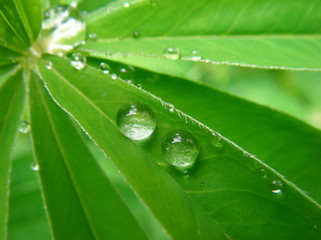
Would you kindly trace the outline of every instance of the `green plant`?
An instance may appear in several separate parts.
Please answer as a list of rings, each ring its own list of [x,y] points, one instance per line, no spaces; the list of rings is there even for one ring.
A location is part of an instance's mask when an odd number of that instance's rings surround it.
[[[130,0],[84,0],[77,2],[53,0],[2,0],[0,6],[0,219],[0,239],[160,239],[321,239],[320,181],[321,131],[290,116],[216,90],[206,85],[186,80],[185,75],[178,72],[190,63],[221,64],[256,68],[321,71],[320,1],[258,0],[248,2],[240,0]],[[30,132],[31,146],[28,138],[18,135],[14,161],[10,161],[11,152],[17,131]],[[31,161],[37,176],[26,167]],[[45,205],[43,210],[39,188]],[[33,157],[29,154],[32,147]]]

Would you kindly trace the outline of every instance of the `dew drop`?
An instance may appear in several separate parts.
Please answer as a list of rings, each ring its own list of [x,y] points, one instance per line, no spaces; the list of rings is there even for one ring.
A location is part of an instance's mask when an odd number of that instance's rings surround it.
[[[281,189],[283,186],[282,182],[279,180],[273,180],[272,183],[273,187],[272,192],[276,194],[278,194],[282,193],[282,189]]]
[[[26,134],[29,133],[30,129],[30,125],[28,121],[24,120],[20,122],[19,128],[19,132],[24,133],[22,134]]]
[[[201,187],[204,187],[205,185],[204,181],[203,183],[202,181],[200,184]]]
[[[83,69],[86,65],[86,57],[84,57],[81,53],[77,52],[71,55],[71,59],[70,63],[75,69],[79,70]]]
[[[51,68],[52,70],[52,62],[50,61],[45,61],[44,64],[45,68],[50,70]]]
[[[127,66],[123,66],[120,68],[119,69],[117,73],[115,74],[119,75],[117,76],[124,80],[130,80],[134,79],[135,73],[135,68],[133,66],[129,65]]]
[[[175,108],[174,105],[169,105],[169,110],[170,112],[174,112]]]
[[[115,74],[111,74],[111,78],[114,80],[118,79],[117,78],[117,75]]]
[[[88,35],[88,39],[93,40],[91,41],[95,41],[97,38],[97,34],[95,33],[89,33]]]
[[[175,47],[171,46],[170,46],[165,49],[164,48],[163,55],[166,59],[175,60],[181,59],[179,58],[181,57],[180,54],[179,49]]]
[[[202,58],[199,53],[198,51],[194,50],[192,51],[192,55],[190,59],[193,61],[198,61],[202,59]]]
[[[124,106],[120,108],[117,114],[117,118],[116,122],[122,134],[129,138],[133,140],[140,140],[148,138],[154,131],[156,127],[156,120],[153,112],[151,108],[144,104],[138,103],[133,104],[129,104]]]
[[[133,38],[135,39],[139,39],[141,35],[142,34],[138,31],[134,31],[136,32],[133,32]]]
[[[128,2],[126,2],[122,5],[126,8],[129,8],[130,7],[130,3]]]
[[[110,69],[111,69],[109,64],[108,64],[104,62],[103,62],[101,63],[100,64],[100,70],[105,74],[106,74],[110,73]]]
[[[180,169],[185,169],[189,168],[193,166],[199,153],[200,148],[196,139],[188,132],[184,130],[175,130],[168,133],[164,138],[162,144],[162,152],[166,161],[172,165]]]
[[[38,171],[39,170],[39,166],[36,162],[32,162],[30,166],[33,171]]]
[[[75,5],[67,5],[63,4],[49,9],[45,11],[42,24],[42,31],[37,40],[37,43],[45,52],[53,54],[63,53],[69,51],[80,44],[86,39],[86,24],[80,12]]]

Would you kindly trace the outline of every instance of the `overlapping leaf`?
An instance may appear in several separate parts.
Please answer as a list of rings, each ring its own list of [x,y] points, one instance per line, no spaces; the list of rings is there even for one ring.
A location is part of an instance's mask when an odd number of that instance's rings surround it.
[[[145,234],[129,211],[116,191],[98,166],[70,119],[51,99],[37,76],[33,73],[30,83],[30,106],[32,130],[32,136],[34,147],[35,157],[39,165],[39,171],[43,192],[54,237],[58,239],[67,239],[71,238],[82,239],[147,239]],[[125,227],[126,231],[122,231]]]
[[[254,67],[320,70],[320,51],[315,51],[321,48],[320,23],[317,9],[320,8],[320,2],[315,0],[308,3],[302,0],[296,1],[283,0],[278,2],[258,0],[248,2],[231,0],[227,1],[213,1],[209,0],[193,1],[180,0],[176,1],[166,0],[152,1],[147,0],[143,1],[129,1],[126,6],[122,1],[114,2],[88,15],[88,27],[89,31],[97,34],[98,40],[85,45],[81,48],[90,52],[95,57],[103,51],[108,51],[108,57],[114,54],[150,57],[161,57],[168,47],[177,48],[183,60],[194,61],[201,61]]]
[[[142,102],[149,105],[154,111],[157,119],[157,129],[153,136],[144,145],[144,149],[152,159],[162,165],[176,180],[189,196],[199,204],[213,220],[223,228],[225,235],[232,239],[245,239],[250,238],[263,239],[267,236],[272,239],[315,239],[321,236],[320,230],[317,226],[321,219],[320,206],[283,177],[267,166],[217,134],[200,123],[190,118],[179,111],[165,111],[170,107],[159,99],[121,80],[113,80],[109,77],[89,67],[81,71],[66,71],[67,60],[49,57],[53,64],[52,71],[40,66],[41,71],[52,95],[72,116],[76,118],[79,122],[105,153],[109,155],[119,169],[126,177],[128,183],[153,211],[151,205],[155,203],[156,195],[149,202],[147,196],[166,193],[154,188],[159,186],[154,180],[155,171],[160,172],[157,176],[158,181],[163,180],[165,185],[172,185],[169,178],[149,160],[135,157],[141,148],[124,137],[118,132],[115,121],[115,117],[119,108],[125,104],[133,102]],[[192,133],[199,142],[201,147],[201,152],[195,167],[189,172],[189,176],[185,176],[168,165],[164,160],[160,150],[164,135],[174,129],[184,129]],[[131,152],[131,157],[124,158],[123,151]],[[182,235],[174,236],[181,240]],[[158,198],[163,199],[163,195]]]
[[[8,206],[10,183],[10,175],[11,167],[10,154],[12,149],[12,145],[18,128],[18,125],[23,106],[24,97],[24,93],[22,79],[22,73],[23,72],[19,71],[8,78],[5,83],[1,85],[0,92],[0,100],[1,104],[0,113],[0,174],[0,233],[0,239],[5,239],[7,232]]]

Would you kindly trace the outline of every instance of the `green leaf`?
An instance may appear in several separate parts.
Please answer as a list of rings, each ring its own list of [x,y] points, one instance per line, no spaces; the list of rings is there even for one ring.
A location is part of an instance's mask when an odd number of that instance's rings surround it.
[[[117,0],[103,0],[105,1],[97,0],[90,0],[92,1],[81,0],[78,7],[79,9],[88,12],[86,13],[92,12],[100,8],[105,7],[109,4],[113,2],[119,1]]]
[[[198,37],[174,37],[158,38],[154,37],[148,38],[143,37],[139,40],[132,39],[114,40],[98,40],[95,42],[90,42],[84,46],[80,47],[81,50],[89,52],[91,56],[107,58],[110,54],[113,57],[130,55],[135,56],[155,58],[162,58],[166,48],[170,46],[174,46],[180,49],[181,60],[187,61],[234,65],[241,66],[252,67],[286,69],[299,70],[321,70],[321,51],[316,50],[321,48],[321,37],[290,36],[277,36],[273,37],[265,36],[251,36],[211,37],[202,36]],[[106,57],[106,50],[108,52]]]
[[[31,43],[36,39],[40,31],[41,27],[42,16],[41,11],[41,1],[39,0],[9,0],[14,2],[16,8],[18,13],[19,14],[26,32],[28,36]]]
[[[120,197],[104,174],[98,166],[67,114],[56,105],[50,97],[40,81],[34,73],[30,81],[30,107],[32,130],[32,136],[35,152],[36,159],[39,164],[39,172],[44,196],[52,228],[53,233],[56,239],[146,239],[145,234],[127,208]]]
[[[307,2],[303,0],[294,1],[288,0],[282,0],[277,2],[260,0],[247,2],[239,0],[221,0],[217,1],[205,0],[196,1],[190,0],[179,0],[175,1],[167,0],[153,1],[155,6],[149,1],[131,1],[130,6],[126,8],[122,1],[117,1],[88,15],[88,31],[97,34],[98,38],[97,42],[89,42],[80,49],[90,51],[93,56],[97,56],[100,50],[108,51],[109,55],[115,54],[151,57],[162,57],[164,50],[171,46],[179,49],[182,60],[225,64],[265,68],[321,70],[320,59],[321,45],[319,13],[317,9],[321,7],[320,1],[316,0]],[[133,39],[134,31],[140,35],[139,39]]]
[[[184,112],[193,116],[206,125],[220,132],[230,139],[254,154],[275,169],[284,175],[320,203],[321,201],[321,191],[318,183],[321,182],[321,178],[320,174],[321,168],[320,156],[321,134],[320,130],[314,128],[300,121],[282,113],[246,101],[218,91],[201,84],[172,77],[152,77],[153,75],[145,71],[136,71],[136,84],[140,84],[148,91],[173,104]],[[192,97],[193,101],[185,101]]]
[[[142,149],[122,135],[115,126],[115,121],[114,116],[127,94],[122,87],[128,86],[121,82],[109,82],[110,78],[98,71],[88,67],[85,71],[77,71],[70,66],[69,61],[59,58],[48,56],[48,60],[52,61],[53,65],[51,70],[46,69],[42,64],[39,64],[40,71],[45,81],[51,92],[59,102],[68,112],[72,112],[74,116],[86,131],[109,157],[113,162],[125,178],[127,183],[133,190],[145,206],[151,213],[163,228],[166,234],[168,239],[212,239],[214,235],[219,239],[224,239],[220,235],[220,230],[208,217],[198,210],[198,206],[194,202],[190,200],[175,181],[148,156],[146,156]],[[101,101],[107,108],[102,110],[102,109],[95,104]],[[74,84],[81,85],[84,89],[78,89]],[[71,110],[70,105],[76,106]],[[71,83],[76,80],[78,83]],[[73,104],[77,102],[77,106]]]
[[[18,8],[14,0],[1,0],[0,3],[0,45],[1,45],[11,50],[19,53],[23,53],[31,44],[23,17],[19,11],[20,7]]]
[[[316,239],[321,237],[321,230],[318,225],[321,220],[321,211],[320,206],[284,177],[216,132],[178,110],[171,111],[170,105],[155,96],[119,79],[114,79],[88,66],[82,71],[72,70],[67,67],[69,61],[52,57],[47,57],[53,64],[52,70],[48,70],[43,66],[39,66],[49,90],[56,101],[78,121],[105,153],[109,155],[122,174],[126,176],[127,181],[158,219],[162,220],[159,211],[165,215],[163,203],[171,200],[175,202],[177,209],[171,209],[172,219],[180,219],[180,226],[175,225],[176,235],[172,235],[174,239],[193,239],[191,229],[181,221],[192,221],[191,215],[181,208],[179,212],[187,214],[186,218],[176,217],[179,207],[183,206],[184,196],[180,192],[182,187],[190,198],[197,202],[204,211],[223,229],[225,236],[231,239],[266,239],[266,235],[273,239]],[[157,121],[157,129],[151,137],[144,144],[134,143],[120,134],[117,128],[115,116],[121,107],[132,102],[138,102],[146,104],[154,111]],[[189,171],[187,176],[176,170],[165,161],[161,152],[161,147],[164,136],[173,129],[183,129],[189,132],[198,140],[201,150],[195,166]],[[169,174],[180,184],[181,188],[177,187],[167,174]],[[146,159],[141,153],[142,149],[152,159]],[[130,157],[125,156],[124,152],[130,153]],[[156,166],[155,161],[164,168]],[[210,238],[212,235],[203,235]],[[166,230],[172,229],[167,226]]]
[[[1,85],[0,90],[0,102],[1,104],[0,113],[0,166],[1,164],[0,171],[0,227],[0,239],[5,239],[7,232],[8,206],[9,194],[10,175],[11,167],[10,155],[13,143],[17,130],[19,122],[20,116],[22,112],[24,97],[24,93],[22,79],[22,72],[20,71],[13,75],[8,78],[5,83]]]
[[[44,240],[51,240],[49,226],[45,212],[38,179],[36,171],[32,170],[34,163],[29,136],[25,134],[20,134],[16,138],[12,161],[12,171],[10,191],[10,202],[8,228],[8,240],[19,240],[23,239]]]

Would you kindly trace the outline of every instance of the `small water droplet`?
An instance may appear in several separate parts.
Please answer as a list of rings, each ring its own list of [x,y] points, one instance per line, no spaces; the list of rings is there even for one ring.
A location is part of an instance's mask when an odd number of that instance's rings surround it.
[[[51,68],[52,70],[52,62],[50,61],[45,61],[44,64],[45,68],[50,70]]]
[[[175,130],[168,133],[164,138],[162,144],[162,150],[165,160],[172,165],[176,167],[184,170],[193,166],[199,153],[200,148],[196,139],[188,132],[184,130]]]
[[[33,171],[38,171],[39,170],[39,166],[36,162],[32,162],[30,166]]]
[[[128,2],[126,2],[122,5],[126,8],[129,8],[130,7],[130,3]]]
[[[117,75],[115,74],[111,74],[111,78],[114,80],[118,79],[117,78]]]
[[[192,53],[191,60],[194,61],[198,61],[202,59],[202,58],[197,50],[193,50]]]
[[[86,65],[86,59],[81,53],[77,52],[71,55],[71,60],[70,62],[72,66],[73,67],[78,70],[79,70],[83,69]]]
[[[95,33],[89,33],[88,35],[88,39],[93,40],[91,41],[95,41],[97,38],[97,34]]]
[[[24,133],[22,134],[26,134],[29,133],[30,129],[30,125],[28,121],[24,120],[20,122],[19,128],[19,132]]]
[[[117,76],[124,80],[133,80],[135,75],[135,68],[133,66],[129,65],[125,66],[123,66],[120,68],[119,69],[117,73],[115,74],[119,75]]]
[[[174,112],[175,108],[174,105],[169,105],[169,110],[170,112]]]
[[[133,32],[133,38],[135,39],[139,39],[141,35],[142,34],[138,31],[134,31],[136,32]]]
[[[181,55],[180,57],[180,52],[178,48],[176,47],[170,46],[166,48],[163,52],[163,56],[167,59],[173,60],[177,60],[180,59]]]
[[[84,40],[86,39],[86,23],[83,18],[80,12],[73,3],[69,6],[70,5],[62,4],[55,7],[49,9],[45,11],[42,24],[42,31],[39,36],[37,40],[38,45],[46,52],[53,54],[63,53],[69,51],[80,44]]]
[[[218,148],[222,148],[224,144],[224,140],[223,139],[220,135],[216,135],[216,137],[214,143],[215,147]]]
[[[282,182],[279,180],[273,180],[272,183],[273,187],[272,192],[276,194],[278,194],[282,193],[282,190],[281,189],[283,186]]]
[[[200,184],[201,187],[204,187],[205,185],[206,184],[202,181]]]
[[[109,64],[108,64],[104,62],[103,62],[101,63],[100,64],[100,70],[105,74],[106,74],[110,73],[110,69],[111,69]]]
[[[156,127],[156,120],[153,112],[151,108],[144,104],[138,103],[130,104],[126,105],[119,109],[117,116],[117,124],[122,134],[129,138],[133,140],[140,140],[148,138],[154,131]]]

